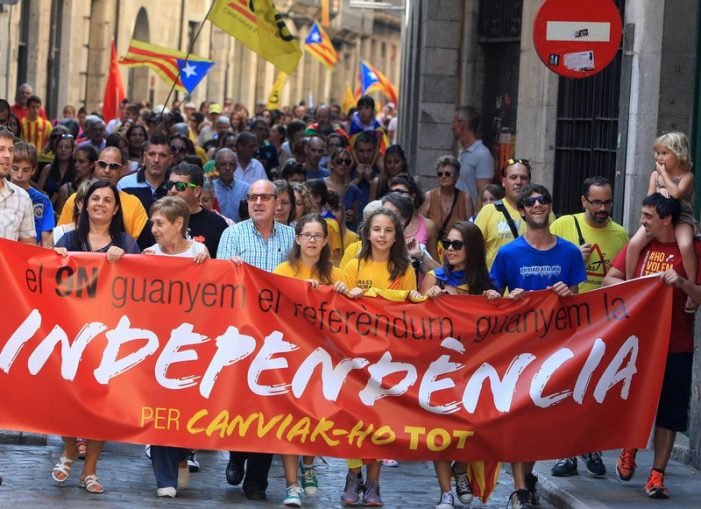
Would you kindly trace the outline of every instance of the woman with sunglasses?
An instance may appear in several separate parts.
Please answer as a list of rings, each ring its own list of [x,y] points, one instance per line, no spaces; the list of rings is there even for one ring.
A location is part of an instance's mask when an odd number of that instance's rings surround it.
[[[445,237],[441,241],[444,252],[444,265],[428,272],[421,283],[421,294],[435,299],[442,295],[482,295],[485,291],[493,289],[486,264],[485,244],[481,232],[477,226],[467,221],[460,221],[453,224]],[[470,504],[473,497],[467,474],[467,463],[454,461],[451,468],[451,461],[433,461],[441,491],[441,499],[436,507],[453,508],[454,498],[451,492],[451,476],[455,478],[457,496],[463,504]]]
[[[108,181],[97,181],[89,187],[79,216],[76,229],[65,233],[56,243],[55,252],[62,256],[68,256],[68,251],[83,252],[105,253],[108,261],[112,263],[116,262],[126,254],[139,254],[140,252],[135,240],[125,233],[121,209],[119,191]],[[104,489],[96,473],[97,462],[104,442],[88,439],[84,466],[79,482],[88,492],[96,494],[103,493]],[[63,437],[64,450],[58,462],[52,470],[52,477],[56,482],[63,483],[69,478],[74,463],[80,455],[75,437]]]
[[[67,128],[58,125],[51,134],[52,139],[49,144],[53,155],[53,160],[44,166],[39,176],[37,187],[45,193],[51,199],[53,206],[57,205],[58,192],[60,187],[65,184],[73,181],[75,174],[75,165],[73,156],[74,144],[74,140],[72,135],[67,133]],[[63,129],[57,133],[55,132],[61,127]]]
[[[434,167],[438,181],[438,187],[429,191],[425,195],[425,199],[419,211],[433,221],[437,228],[437,239],[443,239],[450,225],[458,221],[468,220],[474,213],[474,203],[469,193],[457,189],[456,185],[460,174],[460,162],[452,156],[446,155],[438,158]]]
[[[165,196],[154,202],[150,209],[151,232],[156,241],[154,245],[144,250],[143,254],[150,255],[191,258],[195,263],[200,264],[210,258],[207,247],[202,243],[187,238],[187,231],[190,214],[189,206],[185,200],[177,196]],[[157,497],[176,497],[178,486],[182,489],[186,487],[189,474],[187,460],[190,450],[185,448],[150,445],[150,457],[157,484]],[[172,184],[185,184],[183,181]]]
[[[314,287],[320,285],[336,285],[341,279],[341,271],[333,265],[331,258],[331,252],[328,242],[328,226],[324,218],[318,214],[308,214],[298,220],[295,226],[295,241],[286,261],[277,266],[273,272],[279,275],[307,281]],[[314,496],[318,490],[318,484],[313,464],[314,456],[304,456],[300,463],[298,455],[286,455],[281,455],[286,482],[286,493],[282,504],[294,507],[301,507],[301,495]],[[301,488],[298,479],[298,462],[302,473]]]
[[[346,225],[354,232],[357,228],[357,219],[360,213],[359,208],[361,192],[357,185],[351,183],[351,178],[350,178],[352,162],[351,154],[345,148],[338,148],[332,153],[329,165],[330,175],[324,179],[328,190],[336,193],[342,199],[346,212]]]

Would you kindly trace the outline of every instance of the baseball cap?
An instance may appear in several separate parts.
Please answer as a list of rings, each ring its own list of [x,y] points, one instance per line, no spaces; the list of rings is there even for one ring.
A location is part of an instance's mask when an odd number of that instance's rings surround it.
[[[209,106],[208,113],[211,114],[220,114],[222,110],[222,108],[221,104],[217,103],[213,103]]]

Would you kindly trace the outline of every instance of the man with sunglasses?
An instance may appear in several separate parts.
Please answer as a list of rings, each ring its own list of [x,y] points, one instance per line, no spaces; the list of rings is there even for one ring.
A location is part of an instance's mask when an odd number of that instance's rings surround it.
[[[491,269],[490,276],[497,290],[489,290],[485,293],[490,300],[500,297],[507,288],[509,292],[508,299],[522,299],[526,292],[551,288],[556,294],[564,297],[578,293],[578,284],[586,280],[586,274],[582,256],[578,248],[570,242],[554,235],[550,230],[549,219],[552,210],[552,198],[546,187],[536,184],[528,184],[519,193],[517,203],[518,211],[527,226],[525,233],[515,240],[501,247],[498,252]],[[534,462],[512,463],[515,490],[510,499],[513,509],[532,509],[534,504],[538,504],[537,477],[532,474]]]
[[[190,238],[204,244],[212,257],[216,256],[220,239],[224,231],[228,226],[223,217],[216,213],[205,209],[200,205],[200,198],[204,181],[204,174],[201,168],[193,164],[183,162],[174,166],[171,170],[170,177],[165,186],[170,196],[178,196],[184,199],[189,206],[190,214],[188,225],[188,231]]]
[[[134,195],[140,200],[145,210],[150,210],[151,205],[158,199],[166,195],[167,191],[165,184],[169,176],[169,169],[172,159],[169,139],[162,135],[154,135],[144,144],[143,153],[143,165],[137,172],[127,175],[120,179],[117,185],[118,190]]]
[[[586,267],[587,279],[579,285],[579,293],[599,289],[611,263],[628,241],[628,236],[624,228],[609,218],[613,207],[613,188],[610,180],[600,176],[586,178],[583,183],[581,201],[584,212],[572,215],[562,215],[550,227],[552,233],[569,241],[578,246]],[[600,452],[591,452],[582,455],[588,473],[594,477],[605,477],[606,471]],[[577,474],[577,457],[567,457],[557,461],[551,470],[552,475],[564,477]]]
[[[277,198],[277,188],[270,180],[257,180],[250,185],[246,196],[250,218],[226,229],[221,238],[217,253],[217,259],[229,259],[238,266],[244,262],[266,271],[271,272],[287,258],[288,251],[292,248],[294,240],[294,229],[274,220],[274,214]],[[243,492],[248,499],[261,500],[266,499],[267,478],[272,460],[272,454],[262,453],[250,453],[231,451],[229,462],[226,468],[226,479],[229,484],[237,485],[243,481]]]
[[[463,191],[469,192],[474,203],[476,203],[483,187],[493,182],[494,176],[494,160],[490,151],[477,136],[480,118],[476,109],[471,106],[461,106],[456,109],[452,124],[452,132],[455,139],[460,142],[463,148],[458,157],[460,164],[460,177],[456,187]]]
[[[509,159],[501,172],[501,184],[505,191],[505,198],[492,204],[485,204],[475,219],[475,223],[482,232],[485,242],[487,267],[491,268],[497,253],[500,247],[510,242],[526,231],[526,225],[518,211],[517,202],[521,189],[531,182],[531,169],[528,159]],[[554,214],[550,213],[550,222],[555,220]]]
[[[135,239],[138,239],[148,220],[146,210],[139,199],[131,194],[120,191],[121,211],[126,232]],[[122,170],[127,161],[123,159],[123,152],[115,147],[106,147],[100,152],[91,177],[95,179],[109,182],[116,185]],[[73,210],[75,199],[75,192],[65,202],[57,225],[73,223]]]

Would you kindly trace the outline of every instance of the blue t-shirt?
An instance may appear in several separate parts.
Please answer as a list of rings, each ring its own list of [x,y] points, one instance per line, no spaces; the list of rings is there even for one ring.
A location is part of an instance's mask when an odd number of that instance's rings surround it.
[[[41,245],[42,232],[47,231],[51,232],[55,226],[55,220],[54,211],[50,199],[43,193],[31,187],[27,191],[32,201],[37,243]]]
[[[586,272],[582,256],[577,246],[561,238],[556,236],[556,244],[548,250],[538,250],[528,244],[522,236],[501,247],[498,252],[491,269],[490,275],[497,290],[502,291],[507,288],[511,290],[518,288],[529,291],[546,289],[558,282],[562,282],[571,287],[577,285],[586,279]]]

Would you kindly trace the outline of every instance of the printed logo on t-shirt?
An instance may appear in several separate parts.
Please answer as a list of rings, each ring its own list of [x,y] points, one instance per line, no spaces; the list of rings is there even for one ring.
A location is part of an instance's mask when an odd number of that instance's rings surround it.
[[[33,213],[35,218],[38,219],[42,219],[44,216],[44,204],[42,203],[35,203],[33,207]]]
[[[548,278],[552,278],[559,277],[562,271],[562,267],[559,265],[539,265],[537,266],[525,266],[520,268],[520,275],[524,277],[535,276],[540,276]]]
[[[598,244],[594,244],[592,247],[592,251],[589,258],[589,262],[586,267],[587,276],[590,276],[602,278],[606,276],[607,271],[610,266],[610,261],[602,251]]]
[[[641,269],[641,276],[665,272],[673,269],[674,259],[674,254],[667,253],[660,251],[650,251],[644,259]]]

